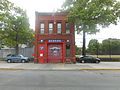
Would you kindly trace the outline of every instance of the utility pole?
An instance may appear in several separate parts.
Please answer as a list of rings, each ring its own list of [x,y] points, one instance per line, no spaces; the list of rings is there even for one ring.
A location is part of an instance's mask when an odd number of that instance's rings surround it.
[[[83,32],[83,43],[82,52],[82,56],[86,56],[86,34],[84,29]]]
[[[109,57],[111,61],[111,39],[109,39]]]

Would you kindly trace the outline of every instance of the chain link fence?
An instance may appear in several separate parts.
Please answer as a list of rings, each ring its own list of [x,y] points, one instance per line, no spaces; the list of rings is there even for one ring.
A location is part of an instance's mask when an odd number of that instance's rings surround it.
[[[33,47],[31,48],[19,48],[19,54],[21,54],[28,57],[32,57],[32,55],[34,52],[34,48]],[[7,49],[1,49],[0,52],[0,58],[4,58],[9,54],[14,54],[15,53],[15,49],[14,48],[11,48]]]
[[[91,55],[95,57],[102,58],[100,59],[104,61],[108,60],[106,61],[110,60],[108,61],[114,61],[112,60],[116,61],[120,61],[120,39],[112,38],[104,39],[100,38],[96,39],[93,38],[93,39],[86,38],[86,55]],[[83,42],[82,44],[82,38],[80,38],[76,41],[80,43],[77,43],[77,45],[79,48],[79,55],[82,55],[82,46]],[[77,49],[76,51],[78,51]]]

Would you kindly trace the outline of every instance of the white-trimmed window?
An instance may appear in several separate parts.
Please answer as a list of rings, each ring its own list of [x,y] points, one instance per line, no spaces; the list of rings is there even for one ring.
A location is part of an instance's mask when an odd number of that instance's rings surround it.
[[[45,28],[45,27],[44,23],[40,23],[40,34],[44,34]]]
[[[61,23],[57,23],[57,33],[61,33],[62,31],[62,27]]]
[[[50,22],[49,25],[49,34],[52,34],[53,32],[53,23]]]

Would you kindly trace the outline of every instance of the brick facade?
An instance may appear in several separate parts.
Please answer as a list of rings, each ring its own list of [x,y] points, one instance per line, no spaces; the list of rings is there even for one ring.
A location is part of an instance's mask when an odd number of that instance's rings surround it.
[[[70,62],[75,63],[75,39],[74,28],[74,24],[69,24],[67,21],[67,13],[42,13],[36,12],[35,15],[36,15],[35,28],[35,39],[36,37],[35,46],[34,54],[35,59],[34,61],[38,63],[63,63]],[[66,30],[68,30],[68,34],[66,31]],[[70,28],[70,32],[69,30]],[[68,29],[67,28],[68,26]]]

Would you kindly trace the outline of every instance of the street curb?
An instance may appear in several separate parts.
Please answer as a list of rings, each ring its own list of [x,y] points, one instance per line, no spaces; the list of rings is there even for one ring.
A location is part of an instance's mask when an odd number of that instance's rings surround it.
[[[112,69],[114,68],[95,68],[93,69],[85,68],[83,69],[79,69],[82,70],[120,70],[120,68]]]
[[[104,70],[113,70],[118,71],[116,70],[120,71],[120,68],[115,69],[107,68],[100,68],[102,69],[96,68],[90,68],[92,69],[88,68],[84,68],[74,69],[30,69],[16,68],[0,68],[0,70],[10,70],[10,71],[14,70],[12,71],[17,70],[28,70],[41,71],[78,71],[87,70],[91,71]]]
[[[22,69],[20,68],[21,69],[15,68],[0,68],[0,70],[24,70],[26,69]]]

